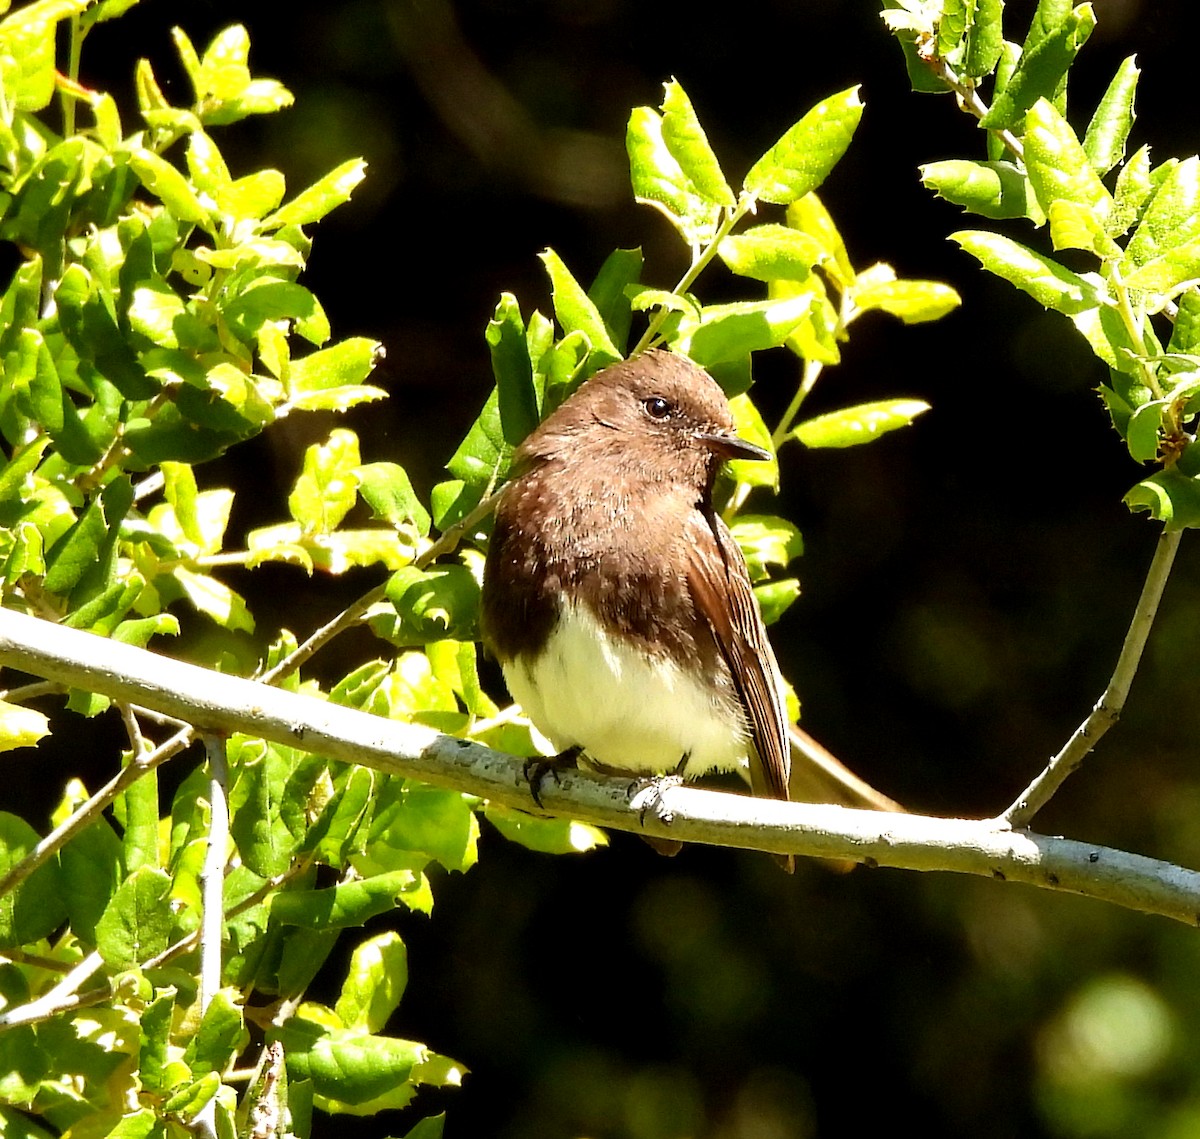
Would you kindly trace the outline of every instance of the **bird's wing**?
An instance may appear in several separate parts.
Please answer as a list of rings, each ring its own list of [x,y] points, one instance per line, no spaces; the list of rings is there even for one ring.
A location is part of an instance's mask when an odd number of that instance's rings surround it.
[[[782,679],[761,618],[741,551],[726,525],[715,514],[707,518],[697,512],[687,545],[687,581],[697,611],[704,617],[731,672],[736,691],[745,710],[759,764],[751,757],[751,782],[755,795],[788,800],[790,754]]]

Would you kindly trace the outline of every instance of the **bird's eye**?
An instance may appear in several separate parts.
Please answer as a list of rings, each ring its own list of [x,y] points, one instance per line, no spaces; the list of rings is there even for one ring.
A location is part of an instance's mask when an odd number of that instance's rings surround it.
[[[655,419],[663,419],[669,416],[672,410],[672,405],[665,399],[661,397],[651,397],[643,400],[643,405],[650,416]]]

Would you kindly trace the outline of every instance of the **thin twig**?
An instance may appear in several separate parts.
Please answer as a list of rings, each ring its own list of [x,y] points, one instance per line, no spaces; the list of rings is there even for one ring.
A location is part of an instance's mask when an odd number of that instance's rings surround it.
[[[935,75],[955,93],[961,106],[977,119],[982,120],[990,110],[980,97],[974,86],[963,82],[950,66],[943,59],[937,58],[928,61],[931,69]],[[1024,159],[1023,143],[1010,130],[990,128],[992,132],[1020,162]]]
[[[317,630],[290,654],[258,678],[261,683],[274,684],[289,676],[306,663],[320,649],[339,634],[361,621],[369,609],[386,596],[386,585],[380,585],[359,598],[326,624]],[[424,568],[437,558],[454,550],[465,535],[491,513],[499,496],[498,491],[486,497],[462,519],[445,530],[440,537],[415,559],[413,564],[418,568]]]
[[[80,995],[78,991],[81,985],[102,968],[104,963],[99,953],[94,951],[79,962],[60,982],[40,997],[23,1005],[17,1006],[0,1013],[0,1031],[22,1024],[27,1024],[46,1019],[64,1009],[78,1007],[84,1003],[96,1003],[91,999],[92,993]]]
[[[224,873],[228,855],[229,817],[227,794],[228,773],[224,737],[206,733],[204,740],[209,767],[209,790],[210,822],[204,862],[200,876],[202,891],[202,913],[200,931],[200,1007],[203,1014],[220,988],[222,967],[221,948]]]
[[[1160,538],[1112,676],[1103,694],[1089,715],[1075,731],[1061,750],[997,821],[1014,828],[1025,827],[1048,801],[1119,717],[1124,706],[1166,584],[1181,536],[1182,531],[1164,531]]]
[[[5,896],[24,881],[115,800],[127,788],[165,761],[186,748],[192,741],[193,730],[189,727],[177,733],[153,751],[128,763],[113,779],[73,812],[71,816],[42,839],[27,856],[18,863],[0,881],[0,898]]]

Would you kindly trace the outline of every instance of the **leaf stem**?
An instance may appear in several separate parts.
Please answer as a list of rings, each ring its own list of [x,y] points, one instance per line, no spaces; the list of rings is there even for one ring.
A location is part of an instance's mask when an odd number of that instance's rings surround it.
[[[1075,731],[1061,750],[996,821],[1015,829],[1025,827],[1054,794],[1119,717],[1124,706],[1166,584],[1181,536],[1182,531],[1164,531],[1160,538],[1112,676],[1104,692],[1090,714]]]
[[[743,194],[733,208],[725,207],[723,220],[710,241],[693,259],[692,263],[671,291],[682,296],[692,286],[717,253],[720,244],[746,213],[752,212],[757,200],[751,195]],[[630,354],[634,357],[652,346],[668,314],[668,310],[660,307]]]

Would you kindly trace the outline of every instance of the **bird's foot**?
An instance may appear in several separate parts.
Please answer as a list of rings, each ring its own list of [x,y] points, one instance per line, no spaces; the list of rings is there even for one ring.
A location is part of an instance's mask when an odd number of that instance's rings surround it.
[[[559,771],[576,768],[581,749],[573,746],[551,757],[533,757],[526,760],[523,769],[523,773],[529,785],[532,798],[539,808],[544,809],[540,796],[542,784],[548,775],[553,775],[555,782],[559,782]]]
[[[651,814],[666,827],[673,821],[673,814],[666,806],[663,800],[663,794],[669,788],[681,785],[684,779],[681,774],[669,774],[636,780],[629,787],[630,807],[638,811],[640,822],[644,825],[647,814]],[[676,855],[683,847],[681,841],[643,834],[639,836],[658,853],[668,857]]]
[[[673,773],[664,775],[658,775],[636,780],[631,783],[628,790],[630,807],[638,811],[640,822],[644,825],[647,814],[651,814],[666,826],[671,824],[674,817],[663,801],[664,792],[670,788],[682,785],[683,781],[682,775]]]

